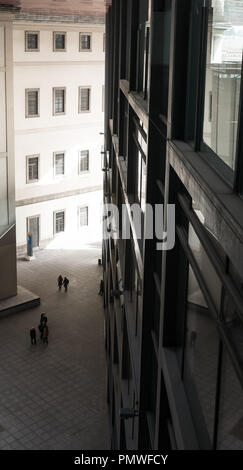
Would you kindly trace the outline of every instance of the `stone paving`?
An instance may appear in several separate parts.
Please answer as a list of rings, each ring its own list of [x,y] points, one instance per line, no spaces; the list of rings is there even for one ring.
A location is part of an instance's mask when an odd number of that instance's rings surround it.
[[[104,325],[102,298],[97,295],[102,269],[97,262],[101,254],[101,246],[92,244],[77,250],[45,250],[37,252],[36,259],[30,262],[22,260],[18,261],[18,283],[41,296],[41,307],[15,314],[0,320],[0,449],[26,449],[101,450],[110,448],[106,399],[106,371],[103,333]],[[33,326],[38,327],[40,312],[45,312],[48,317],[49,331],[49,345],[43,345],[38,338],[36,347],[30,345],[29,329]],[[60,272],[70,278],[70,286],[67,293],[57,290],[56,279]]]

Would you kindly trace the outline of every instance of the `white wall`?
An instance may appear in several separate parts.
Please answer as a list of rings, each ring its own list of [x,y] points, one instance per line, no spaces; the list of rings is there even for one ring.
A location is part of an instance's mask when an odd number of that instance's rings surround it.
[[[33,216],[40,216],[40,245],[46,246],[46,241],[50,240],[54,235],[54,212],[65,210],[65,235],[71,247],[75,245],[77,239],[81,242],[93,242],[101,240],[102,236],[102,227],[101,223],[102,217],[102,191],[95,192],[53,200],[21,207],[16,209],[16,223],[18,228],[17,233],[17,246],[26,245],[27,218]],[[82,206],[88,206],[89,223],[88,227],[83,227],[79,228],[79,218],[78,209]],[[63,234],[57,234],[56,239],[63,237]]]
[[[101,151],[104,113],[102,111],[102,87],[104,83],[104,61],[103,42],[104,26],[96,25],[68,25],[29,23],[21,23],[17,22],[14,27],[14,77],[15,99],[15,149],[16,171],[16,202],[35,198],[38,202],[39,197],[70,191],[87,190],[87,194],[67,197],[17,207],[17,245],[22,245],[26,243],[26,218],[37,214],[41,214],[41,240],[50,239],[53,235],[53,211],[66,209],[66,230],[77,230],[77,208],[83,199],[91,201],[91,206],[89,222],[92,238],[96,232],[95,207],[101,208],[102,192],[91,192],[91,189],[102,187],[103,176],[101,169]],[[36,118],[25,118],[25,90],[29,88],[40,88],[40,116]],[[66,87],[66,115],[53,115],[53,87]],[[39,182],[27,183],[26,156],[40,154]],[[90,112],[84,113],[78,113],[79,86],[91,86],[91,101]],[[25,31],[36,31],[40,31],[40,52],[25,52]],[[67,47],[67,52],[53,52],[53,31],[63,31],[67,33],[66,41]],[[65,177],[54,177],[54,160],[53,153],[65,151]],[[79,31],[92,34],[92,52],[79,52]],[[90,168],[88,173],[79,174],[79,154],[80,150],[89,150]],[[97,201],[93,208],[93,200]]]

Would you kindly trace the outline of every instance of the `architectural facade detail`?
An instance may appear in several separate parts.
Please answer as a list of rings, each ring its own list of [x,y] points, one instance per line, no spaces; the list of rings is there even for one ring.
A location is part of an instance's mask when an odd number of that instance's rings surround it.
[[[62,233],[75,233],[82,241],[101,239],[101,219],[100,214],[102,199],[102,183],[101,152],[104,114],[102,102],[104,79],[104,62],[105,56],[103,48],[104,25],[90,22],[83,24],[60,23],[48,17],[45,21],[38,22],[27,19],[14,21],[13,43],[14,51],[14,86],[16,189],[17,246],[19,255],[26,250],[26,238],[30,228],[36,232],[33,237],[36,246],[44,247],[56,235]],[[89,209],[88,226],[81,230],[79,220],[79,207],[88,205]]]
[[[125,205],[131,228],[131,239],[122,240],[121,223],[117,224],[111,214],[104,219],[103,263],[104,275],[106,342],[108,373],[108,396],[112,445],[114,449],[164,450],[243,449],[243,434],[242,430],[243,400],[242,336],[243,328],[243,167],[242,163],[243,137],[242,49],[243,45],[243,2],[239,0],[185,0],[137,1],[113,0],[106,17],[105,167],[104,180],[104,203],[109,208],[114,203],[120,211]],[[161,252],[156,249],[156,237],[139,239],[130,206],[135,203],[142,207],[144,232],[149,218],[147,207],[164,204],[165,215],[169,204],[174,204],[176,237],[174,249]],[[164,232],[168,228],[165,216]]]

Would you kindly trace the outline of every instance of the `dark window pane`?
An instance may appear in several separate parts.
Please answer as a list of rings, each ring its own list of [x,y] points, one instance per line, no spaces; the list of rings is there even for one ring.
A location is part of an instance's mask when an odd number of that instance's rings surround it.
[[[27,49],[38,49],[38,34],[36,33],[27,33]]]
[[[209,312],[208,307],[192,269],[190,267],[188,279],[188,299],[186,317],[186,325],[185,348],[183,379],[194,422],[200,440],[208,449],[213,441],[216,387],[218,360],[218,334],[214,323]]]
[[[55,157],[55,174],[58,175],[64,175],[64,154],[62,153],[60,154],[56,154]]]
[[[82,88],[81,91],[81,98],[80,96],[81,104],[80,102],[81,111],[89,111],[90,103],[90,89],[88,88]]]
[[[87,150],[83,151],[81,151],[80,162],[80,172],[87,171],[89,170],[89,151]]]
[[[28,94],[28,114],[29,116],[33,116],[38,115],[38,91],[29,91]]]
[[[212,10],[208,27],[208,46],[207,57],[206,80],[205,106],[203,138],[205,142],[224,162],[228,166],[233,170],[235,166],[236,148],[241,74],[243,38],[243,4],[242,0],[225,0],[224,2],[216,0],[211,0]]]
[[[55,113],[64,113],[65,111],[65,91],[63,90],[55,90]]]
[[[242,388],[238,380],[232,364],[226,352],[223,356],[222,377],[220,391],[220,402],[217,445],[217,449],[222,450],[243,450],[243,393]]]
[[[55,36],[55,49],[57,50],[61,50],[65,49],[65,34],[61,33],[56,33]]]
[[[38,180],[38,157],[28,158],[28,179],[31,180]]]
[[[84,50],[89,50],[91,46],[91,39],[90,35],[81,35],[81,49]]]
[[[56,233],[64,232],[64,212],[62,211],[63,212],[59,212],[55,214],[56,220]]]

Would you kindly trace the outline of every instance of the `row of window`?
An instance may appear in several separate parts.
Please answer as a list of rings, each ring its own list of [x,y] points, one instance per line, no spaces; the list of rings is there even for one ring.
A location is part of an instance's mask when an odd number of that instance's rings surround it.
[[[32,240],[33,248],[38,247],[40,243],[40,215],[35,215],[37,216],[32,216],[27,218],[27,232],[32,235]],[[61,210],[55,211],[53,213],[53,229],[54,235],[60,233],[65,232],[65,209]],[[89,225],[89,210],[88,206],[82,206],[78,208],[78,224],[79,228],[86,227]]]
[[[40,52],[40,31],[25,31],[25,52]],[[53,52],[67,52],[67,32],[57,31],[59,32],[53,32]],[[90,52],[92,51],[92,33],[80,32],[79,35],[79,51]],[[105,50],[105,33],[103,36],[103,53]]]
[[[25,98],[26,110],[25,114],[26,118],[35,117],[40,117],[40,89],[38,88],[25,89]],[[54,87],[53,90],[53,115],[64,115],[66,112],[66,87]],[[91,87],[82,86],[79,87],[78,102],[78,113],[91,112]],[[102,112],[104,112],[104,85],[102,88]]]
[[[27,175],[26,182],[31,183],[39,181],[40,175],[40,155],[32,155],[26,157],[26,163]],[[65,152],[54,152],[53,156],[54,176],[56,177],[65,175]],[[79,152],[79,162],[78,167],[79,175],[89,171],[90,167],[89,154],[89,150],[83,150]]]

